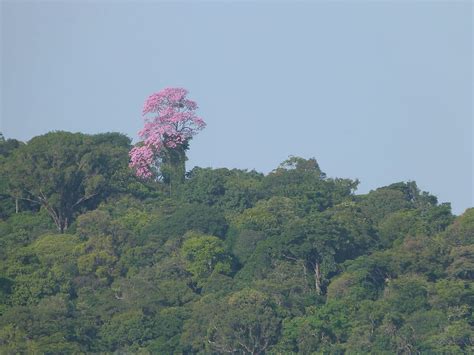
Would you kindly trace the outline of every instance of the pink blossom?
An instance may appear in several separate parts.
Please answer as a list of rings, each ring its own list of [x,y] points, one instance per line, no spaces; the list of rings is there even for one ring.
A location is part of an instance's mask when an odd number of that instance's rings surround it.
[[[161,91],[153,94],[148,97],[144,104],[143,111],[143,115],[145,123],[143,129],[138,132],[138,136],[142,139],[142,145],[134,147],[130,152],[130,166],[135,169],[137,176],[148,178],[152,177],[152,166],[159,167],[160,155],[162,155],[164,147],[173,149],[186,144],[190,139],[206,126],[204,120],[196,115],[196,111],[198,107],[195,101],[186,98],[188,91],[183,88],[166,88]]]

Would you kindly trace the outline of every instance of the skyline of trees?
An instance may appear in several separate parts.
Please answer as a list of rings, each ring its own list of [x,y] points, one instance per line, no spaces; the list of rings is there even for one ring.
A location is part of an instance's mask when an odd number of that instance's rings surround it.
[[[474,352],[474,207],[455,217],[449,204],[439,204],[436,197],[419,189],[415,182],[397,182],[360,195],[355,193],[358,181],[342,178],[328,178],[314,158],[291,157],[268,174],[236,169],[192,168],[171,195],[167,181],[140,179],[128,166],[130,139],[118,133],[92,135],[64,132],[52,132],[25,143],[0,138],[0,353],[54,353],[111,352],[182,354],[202,354],[231,352],[244,354],[309,353],[417,353],[470,353]],[[60,229],[49,207],[67,217],[67,228]],[[33,203],[37,191],[44,195],[47,203]],[[64,192],[72,186],[74,194]]]

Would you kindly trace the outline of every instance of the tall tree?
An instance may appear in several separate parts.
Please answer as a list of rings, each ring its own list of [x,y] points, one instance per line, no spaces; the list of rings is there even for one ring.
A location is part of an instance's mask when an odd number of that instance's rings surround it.
[[[266,295],[258,291],[247,288],[233,294],[228,298],[225,307],[225,311],[218,315],[209,326],[207,338],[210,347],[214,352],[223,353],[264,354],[275,343],[279,336],[281,319],[278,316],[276,307]]]
[[[197,103],[187,98],[188,91],[182,88],[167,88],[151,95],[145,102],[143,113],[145,124],[142,130],[138,134],[142,141],[130,151],[131,167],[135,169],[137,176],[144,178],[151,178],[159,175],[166,184],[184,182],[186,153],[189,147],[189,140],[205,127],[205,122],[196,115]]]
[[[125,136],[115,133],[95,135],[87,135],[78,133],[58,132],[52,132],[34,138],[25,145],[15,150],[6,163],[10,177],[8,189],[13,193],[19,193],[20,198],[39,205],[47,211],[62,234],[68,227],[79,210],[93,207],[116,187],[114,183],[123,170],[127,168],[127,153],[130,146],[130,140]]]
[[[14,150],[20,147],[23,143],[15,139],[5,139],[2,133],[0,133],[0,218],[4,218],[9,216],[13,212],[18,213],[19,211],[20,201],[17,192],[16,194],[12,191],[8,191],[9,171],[5,167],[5,162],[8,157],[12,154]]]

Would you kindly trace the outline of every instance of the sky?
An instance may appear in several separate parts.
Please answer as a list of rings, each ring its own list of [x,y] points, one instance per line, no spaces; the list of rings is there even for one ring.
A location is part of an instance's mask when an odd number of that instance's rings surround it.
[[[473,3],[469,1],[247,1],[171,2],[149,1],[0,1],[1,43],[0,131],[7,137],[26,141],[35,136],[54,130],[94,133],[113,131],[123,132],[135,140],[142,125],[141,110],[145,97],[166,87],[183,87],[188,89],[208,127],[192,140],[186,168],[195,166],[252,169],[268,173],[291,155],[316,158],[323,171],[330,177],[360,179],[358,194],[399,181],[416,181],[419,187],[437,196],[440,202],[451,202],[456,215],[474,205],[473,188]]]

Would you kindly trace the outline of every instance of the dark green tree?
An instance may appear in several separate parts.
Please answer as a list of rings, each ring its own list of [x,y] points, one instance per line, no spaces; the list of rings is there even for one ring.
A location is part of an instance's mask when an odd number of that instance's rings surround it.
[[[64,132],[53,132],[32,139],[25,145],[15,150],[6,163],[10,178],[8,189],[12,195],[19,193],[20,198],[40,206],[46,210],[53,220],[58,230],[62,233],[68,228],[77,213],[82,210],[94,207],[120,184],[116,179],[127,166],[130,141],[127,137],[114,133],[95,135],[76,134]]]
[[[251,289],[245,289],[232,295],[227,299],[227,303],[225,311],[217,316],[209,325],[207,337],[211,350],[221,353],[228,353],[263,354],[277,341],[279,335],[281,319],[278,316],[275,305],[271,301],[265,294]]]

